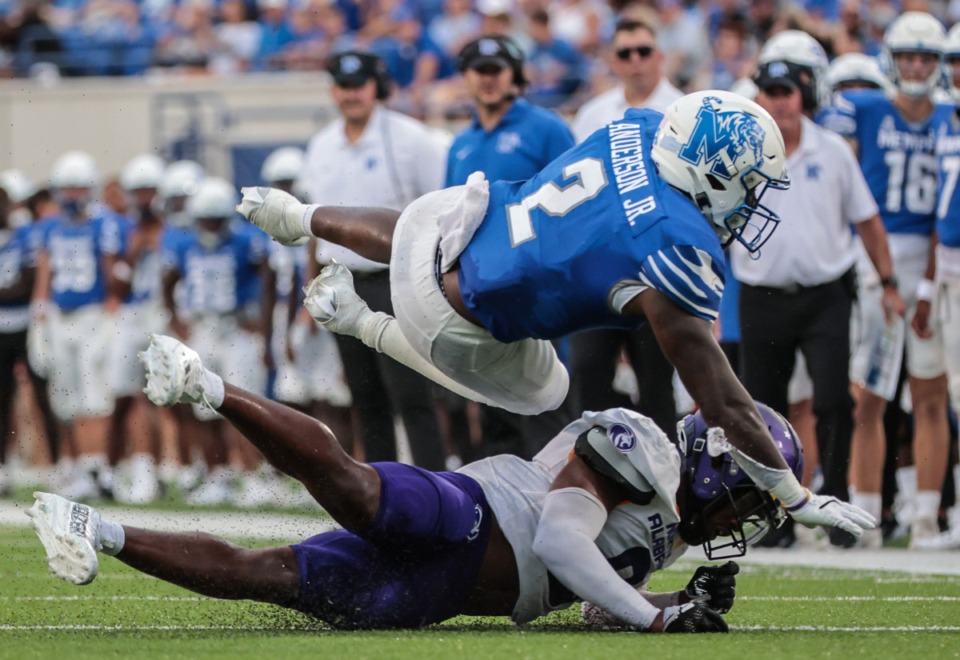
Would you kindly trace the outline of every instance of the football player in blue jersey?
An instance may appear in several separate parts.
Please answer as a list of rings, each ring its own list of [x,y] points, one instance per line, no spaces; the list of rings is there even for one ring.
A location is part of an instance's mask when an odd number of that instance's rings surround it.
[[[63,154],[54,164],[50,179],[61,215],[45,225],[38,254],[36,300],[45,306],[50,342],[49,386],[51,403],[56,416],[65,423],[64,437],[75,450],[75,470],[67,491],[79,498],[98,497],[100,489],[110,486],[110,471],[107,465],[106,446],[113,403],[109,380],[109,345],[112,326],[104,315],[119,306],[116,298],[108,294],[105,261],[122,251],[126,220],[109,212],[98,214],[94,206],[99,174],[94,158],[84,152],[73,151]]]
[[[15,185],[0,177],[0,497],[9,495],[11,490],[10,477],[6,471],[6,450],[12,428],[12,402],[16,390],[15,369],[17,364],[26,361],[27,345],[27,332],[30,322],[30,302],[36,271],[35,254],[30,246],[29,235],[30,225],[15,227],[10,224],[10,214],[17,191]]]
[[[109,257],[107,264],[112,290],[123,301],[116,316],[117,336],[110,354],[111,386],[116,400],[109,441],[120,467],[114,486],[114,496],[119,502],[148,503],[159,495],[157,468],[161,452],[163,418],[173,419],[171,413],[148,406],[142,394],[143,378],[136,354],[145,348],[148,334],[166,330],[166,315],[162,300],[161,241],[164,229],[157,196],[165,168],[163,159],[148,153],[136,156],[125,164],[118,180],[130,203],[130,222],[122,253]]]
[[[684,589],[663,594],[647,591],[652,574],[673,564],[690,546],[701,545],[710,559],[742,557],[757,538],[786,518],[782,507],[749,477],[751,461],[732,446],[720,429],[710,427],[700,413],[686,417],[671,440],[648,418],[622,408],[588,413],[564,427],[531,462],[509,454],[488,458],[447,473],[392,462],[362,463],[349,457],[327,427],[308,416],[229,384],[204,366],[197,353],[171,337],[154,336],[142,358],[147,374],[147,394],[156,405],[200,404],[221,414],[277,467],[299,480],[341,527],[290,545],[248,551],[208,534],[158,532],[121,525],[87,506],[47,493],[35,493],[36,502],[28,512],[55,575],[80,586],[96,579],[102,552],[145,573],[211,597],[268,602],[303,612],[340,629],[417,628],[461,615],[507,616],[520,625],[583,600],[587,624],[653,632],[726,632],[722,615],[734,606],[737,568],[734,562],[699,568]],[[802,473],[803,453],[791,425],[771,409],[751,401],[750,409],[770,436],[772,449],[793,477]],[[870,524],[850,508],[854,520]]]
[[[164,301],[171,319],[170,326],[182,337],[189,336],[208,361],[250,390],[261,393],[266,391],[266,375],[263,358],[264,344],[260,320],[260,270],[266,255],[266,237],[250,225],[234,222],[236,190],[228,181],[214,177],[208,177],[199,183],[195,193],[188,198],[186,208],[195,225],[188,237],[174,245],[175,253],[164,258],[165,263],[174,264],[164,275]],[[230,462],[232,452],[248,471],[258,467],[259,460],[219,418],[208,410],[196,406],[192,417],[181,418],[181,433],[202,450],[210,474],[203,485],[188,496],[188,501],[195,504],[221,504],[234,495],[231,489],[235,474]],[[184,288],[184,304],[181,309],[174,300],[173,290],[181,281]]]
[[[955,108],[948,121],[943,124],[937,136],[936,149],[939,175],[936,231],[934,235],[935,247],[935,278],[922,280],[917,291],[917,309],[912,321],[915,329],[920,336],[930,336],[942,340],[951,402],[955,411],[960,411],[960,332],[956,331],[954,315],[960,307],[960,190],[957,185],[960,174],[960,111]],[[949,88],[955,103],[960,103],[960,23],[948,31],[944,55]],[[938,536],[921,539],[912,545],[921,549],[960,549],[960,503],[956,503],[948,514],[949,529]],[[953,465],[954,484],[960,484],[960,465]]]
[[[787,187],[783,138],[769,114],[751,101],[729,92],[709,91],[684,96],[663,113],[629,109],[624,118],[601,129],[526,182],[497,182],[489,186],[480,174],[471,177],[466,185],[423,196],[401,214],[385,210],[306,206],[277,190],[246,188],[240,212],[281,242],[296,242],[314,234],[390,264],[395,317],[372,313],[352,290],[350,272],[334,264],[307,286],[305,304],[315,319],[335,331],[347,333],[409,365],[462,395],[528,415],[557,407],[566,394],[569,380],[548,339],[591,327],[635,328],[646,321],[710,424],[724,429],[747,456],[754,481],[773,492],[802,524],[840,526],[859,536],[863,527],[850,523],[840,502],[808,493],[784,465],[745,390],[736,378],[712,333],[723,288],[723,245],[734,240],[757,253],[780,220],[761,203],[768,190]]]
[[[934,94],[941,78],[941,59],[945,38],[944,29],[937,19],[924,12],[905,12],[891,24],[884,36],[884,57],[895,92],[890,96],[882,90],[847,91],[837,98],[835,111],[826,124],[854,142],[865,178],[878,205],[887,232],[896,276],[880,277],[870,264],[862,261],[858,268],[863,325],[860,345],[853,350],[851,373],[857,403],[852,447],[851,482],[861,501],[873,500],[870,509],[879,510],[885,442],[883,418],[888,401],[865,385],[873,344],[886,323],[880,301],[884,289],[897,289],[907,307],[906,362],[914,418],[913,447],[915,476],[907,470],[897,478],[901,496],[913,511],[910,523],[912,543],[936,536],[940,492],[946,470],[949,435],[946,406],[948,400],[943,351],[935,326],[921,332],[910,320],[914,318],[922,280],[933,278],[933,240],[937,195],[937,163],[934,151],[935,138],[954,110],[951,104],[937,103]]]

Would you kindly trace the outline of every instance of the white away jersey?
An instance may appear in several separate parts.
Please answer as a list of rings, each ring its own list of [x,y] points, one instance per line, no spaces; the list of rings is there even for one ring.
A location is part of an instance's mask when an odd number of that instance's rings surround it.
[[[676,500],[680,476],[680,457],[677,449],[648,418],[626,409],[612,409],[602,412],[585,412],[581,418],[567,426],[530,461],[508,455],[497,456],[464,466],[459,470],[479,482],[505,536],[512,546],[517,561],[520,583],[520,595],[511,617],[517,623],[524,623],[571,604],[579,599],[555,579],[532,550],[545,496],[552,482],[571,457],[578,437],[597,425],[606,428],[610,446],[600,452],[625,480],[650,494],[649,503],[641,505],[626,501],[612,510],[596,542],[602,553],[625,580],[636,588],[646,583],[653,572],[667,567],[687,549],[675,532],[680,520]],[[565,543],[559,537],[555,543]]]

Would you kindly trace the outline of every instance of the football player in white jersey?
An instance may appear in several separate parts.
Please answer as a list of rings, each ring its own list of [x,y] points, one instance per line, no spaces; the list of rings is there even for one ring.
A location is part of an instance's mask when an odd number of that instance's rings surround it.
[[[514,456],[497,456],[451,472],[435,472],[392,462],[365,464],[349,458],[327,427],[306,415],[232,386],[204,367],[197,353],[173,338],[155,335],[142,358],[147,374],[146,394],[158,405],[199,404],[214,409],[249,438],[275,466],[299,480],[342,527],[294,545],[247,551],[209,535],[155,532],[118,525],[87,506],[41,492],[29,513],[55,575],[76,584],[87,584],[97,576],[99,551],[110,555],[146,573],[212,597],[264,601],[302,611],[340,628],[414,628],[460,615],[509,616],[520,624],[584,599],[633,629],[655,632],[711,632],[728,630],[719,612],[733,607],[736,567],[733,563],[698,571],[684,591],[654,594],[643,590],[652,573],[672,563],[690,545],[703,544],[711,559],[744,555],[750,542],[784,520],[785,512],[769,494],[755,486],[741,466],[749,460],[732,448],[719,428],[709,428],[701,415],[691,415],[678,426],[678,439],[673,443],[647,418],[623,409],[587,413],[564,429],[530,462]],[[802,454],[795,434],[783,418],[760,404],[758,411],[793,475],[802,471]],[[848,505],[840,503],[864,525],[867,521]]]

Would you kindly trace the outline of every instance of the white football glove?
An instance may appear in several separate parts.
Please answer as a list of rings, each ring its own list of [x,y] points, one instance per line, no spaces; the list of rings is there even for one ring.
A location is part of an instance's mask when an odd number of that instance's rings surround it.
[[[787,512],[795,521],[809,527],[837,527],[852,534],[859,539],[865,530],[876,528],[876,521],[873,516],[857,506],[844,502],[833,496],[816,495],[808,492],[808,497],[806,501],[795,508],[788,508]]]
[[[326,328],[334,332],[359,338],[363,322],[374,314],[363,299],[355,292],[352,272],[341,264],[335,262],[322,269],[318,276],[308,283],[303,290],[305,295],[304,306],[314,319]]]
[[[143,390],[151,402],[159,406],[168,407],[178,403],[204,404],[214,410],[222,404],[224,396],[224,384],[219,376],[206,369],[197,353],[173,337],[155,334],[151,334],[149,347],[137,355],[144,368],[147,382]]]
[[[241,202],[237,207],[237,211],[251,222],[280,243],[286,245],[304,245],[312,234],[304,227],[304,214],[308,207],[293,196],[279,189],[264,187],[245,187],[241,189],[243,197]],[[309,228],[309,219],[306,224]]]

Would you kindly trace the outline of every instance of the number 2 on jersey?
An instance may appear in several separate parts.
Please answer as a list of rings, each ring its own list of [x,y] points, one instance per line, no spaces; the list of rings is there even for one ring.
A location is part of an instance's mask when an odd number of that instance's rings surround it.
[[[537,237],[531,219],[531,211],[538,209],[551,216],[563,216],[581,204],[594,198],[608,183],[602,161],[594,158],[586,158],[570,164],[561,171],[564,179],[576,178],[575,180],[562,188],[552,181],[548,181],[535,191],[525,197],[518,203],[507,205],[507,214],[512,248]]]

